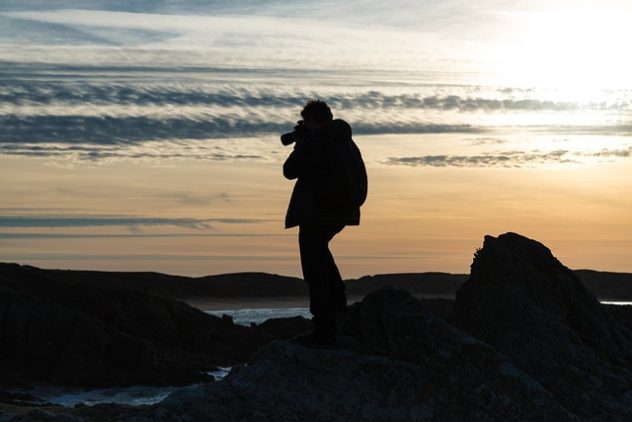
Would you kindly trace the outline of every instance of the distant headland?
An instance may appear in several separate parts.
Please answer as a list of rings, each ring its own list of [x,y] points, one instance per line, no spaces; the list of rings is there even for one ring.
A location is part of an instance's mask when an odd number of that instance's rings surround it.
[[[242,303],[258,307],[265,307],[267,302],[271,307],[282,307],[283,303],[290,304],[307,298],[307,286],[300,278],[259,272],[232,273],[197,277],[191,277],[151,272],[128,272],[45,269],[14,263],[0,263],[0,280],[18,279],[25,280],[36,275],[53,281],[71,285],[117,290],[130,290],[165,298],[181,300],[196,306],[224,309],[228,306],[236,306]],[[468,278],[468,274],[455,274],[440,272],[422,272],[418,273],[400,273],[368,275],[355,279],[346,279],[347,293],[350,297],[358,299],[372,291],[384,287],[402,288],[417,297],[454,299],[457,288]],[[580,277],[587,289],[601,301],[632,301],[632,273],[610,272],[585,269],[580,269],[572,271]]]

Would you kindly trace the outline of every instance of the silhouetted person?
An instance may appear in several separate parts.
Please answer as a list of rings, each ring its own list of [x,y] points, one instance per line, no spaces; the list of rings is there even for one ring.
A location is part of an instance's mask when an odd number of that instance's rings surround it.
[[[309,101],[300,112],[303,120],[299,121],[293,132],[282,135],[281,140],[286,146],[295,141],[294,149],[285,162],[283,168],[284,176],[290,180],[297,179],[290,200],[285,221],[286,228],[299,226],[299,249],[304,280],[308,283],[310,296],[310,308],[315,326],[314,331],[295,338],[298,343],[314,347],[337,347],[335,317],[337,311],[345,309],[347,302],[344,283],[328,246],[329,242],[347,225],[358,225],[360,221],[360,208],[367,196],[367,177],[365,167],[359,150],[352,139],[351,127],[344,120],[334,119],[330,109],[324,101]]]

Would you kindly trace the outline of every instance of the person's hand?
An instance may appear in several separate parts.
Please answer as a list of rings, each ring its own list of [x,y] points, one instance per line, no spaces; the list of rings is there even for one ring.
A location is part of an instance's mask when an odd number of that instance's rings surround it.
[[[306,128],[303,120],[299,120],[294,128],[293,133],[295,141],[297,142],[303,139],[304,138],[307,131],[307,128]]]

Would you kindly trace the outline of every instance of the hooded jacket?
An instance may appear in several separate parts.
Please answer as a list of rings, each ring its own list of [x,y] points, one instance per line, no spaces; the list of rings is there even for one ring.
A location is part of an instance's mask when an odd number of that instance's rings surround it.
[[[351,127],[343,120],[337,119],[326,123],[314,130],[306,132],[305,136],[295,144],[294,149],[283,165],[283,175],[290,180],[297,179],[289,203],[285,220],[285,228],[301,225],[322,225],[331,224],[360,225],[360,206],[349,206],[343,207],[331,205],[331,197],[336,188],[336,178],[340,173],[340,167],[346,165],[342,160],[354,159],[358,162],[366,185],[366,173],[360,152],[352,139]],[[346,154],[335,153],[343,150]]]

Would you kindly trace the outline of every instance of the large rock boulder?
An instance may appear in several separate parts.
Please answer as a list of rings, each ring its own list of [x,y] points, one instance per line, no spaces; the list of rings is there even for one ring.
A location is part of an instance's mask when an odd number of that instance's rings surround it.
[[[31,267],[0,264],[0,385],[40,382],[62,385],[89,386],[104,386],[138,384],[179,384],[210,380],[211,376],[204,374],[218,366],[229,366],[247,361],[257,349],[277,337],[252,328],[237,326],[228,318],[212,317],[181,302],[148,295],[134,291],[74,284],[57,278],[51,278],[47,272]]]
[[[632,332],[614,318],[582,284],[578,276],[559,262],[545,246],[538,242],[514,233],[507,233],[498,237],[486,236],[483,247],[475,255],[469,279],[456,291],[455,320],[459,327],[496,348],[500,352],[505,354],[555,396],[558,401],[568,409],[584,418],[599,420],[632,420],[632,373],[629,368],[632,363]]]
[[[271,420],[302,421],[306,420],[399,421],[506,421],[577,420],[544,389],[527,374],[488,345],[451,326],[425,308],[419,301],[403,290],[387,288],[367,296],[363,301],[352,306],[341,322],[340,331],[345,350],[314,350],[297,345],[290,341],[275,342],[259,351],[248,365],[232,373],[222,381],[178,390],[155,407],[154,418],[158,421],[234,420],[247,421]]]

